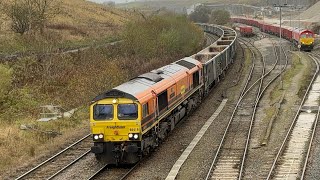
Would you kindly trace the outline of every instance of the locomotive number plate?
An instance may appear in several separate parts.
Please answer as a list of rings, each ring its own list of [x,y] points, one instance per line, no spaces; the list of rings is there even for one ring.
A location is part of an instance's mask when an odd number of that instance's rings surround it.
[[[134,132],[139,131],[139,128],[130,128],[129,131],[133,131]]]

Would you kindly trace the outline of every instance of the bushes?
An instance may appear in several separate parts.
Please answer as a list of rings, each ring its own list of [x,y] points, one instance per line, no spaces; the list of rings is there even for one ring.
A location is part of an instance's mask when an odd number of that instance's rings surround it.
[[[8,94],[11,88],[12,78],[12,69],[4,65],[1,65],[0,63],[0,105],[5,102],[6,97]]]
[[[150,58],[160,56],[174,56],[178,55],[182,56],[191,55],[194,51],[200,47],[200,43],[202,39],[202,32],[193,24],[188,21],[186,17],[182,16],[153,16],[142,20],[128,23],[122,36],[125,43],[124,48],[127,55],[134,55],[143,58]]]
[[[189,16],[190,20],[195,21],[193,22],[203,23],[207,23],[209,22],[209,18],[210,10],[209,8],[203,5],[200,5],[195,8],[194,12],[192,12]]]
[[[227,24],[229,22],[230,18],[230,13],[228,11],[224,10],[220,9],[222,10],[218,10],[212,11],[210,19],[210,23],[221,25]]]
[[[11,123],[23,116],[25,117],[35,115],[35,111],[37,111],[38,105],[36,98],[32,95],[37,93],[36,89],[30,88],[26,86],[21,88],[17,88],[17,84],[15,83],[17,74],[12,70],[15,68],[10,68],[6,66],[0,64],[0,111],[1,117],[0,115],[0,120]]]
[[[0,136],[0,149],[3,153],[0,157],[0,164],[6,168],[13,166],[23,158],[24,162],[46,147],[54,147],[58,144],[65,143],[67,138],[75,136],[70,134],[80,133],[88,124],[88,105],[95,96],[112,88],[138,75],[159,67],[163,66],[187,55],[188,56],[199,50],[202,40],[203,32],[194,25],[188,22],[184,16],[154,16],[147,19],[127,24],[128,29],[123,34],[126,42],[105,48],[94,48],[81,52],[48,56],[42,55],[23,58],[5,65],[0,65],[0,130],[5,136]],[[59,105],[68,110],[72,108],[81,107],[74,118],[67,119],[45,123],[35,122],[34,120],[39,117],[40,106],[47,104]],[[40,131],[20,131],[17,125],[30,123]],[[48,136],[41,131],[61,132],[64,136]],[[51,45],[49,39],[45,44]]]
[[[6,70],[10,75],[5,82],[12,82],[15,89],[6,95],[7,102],[0,107],[5,113],[1,117],[19,116],[23,115],[32,116],[38,115],[39,105],[52,104],[60,105],[68,109],[87,105],[95,96],[124,82],[138,75],[167,64],[185,56],[190,56],[200,48],[203,36],[202,31],[193,24],[189,22],[184,16],[170,16],[155,16],[126,25],[127,29],[123,33],[124,43],[112,47],[91,49],[86,51],[76,53],[50,56],[34,56],[21,59],[11,64],[11,70]]]
[[[38,30],[43,33],[45,26],[49,19],[53,17],[59,13],[59,3],[54,0],[13,0],[2,4],[5,14],[9,17],[12,22],[11,28],[13,32],[18,33],[22,35],[30,30]]]

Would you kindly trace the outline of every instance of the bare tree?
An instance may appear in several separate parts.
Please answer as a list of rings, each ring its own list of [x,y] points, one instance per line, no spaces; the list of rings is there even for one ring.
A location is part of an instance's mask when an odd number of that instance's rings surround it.
[[[25,1],[29,1],[31,6],[32,24],[33,28],[39,30],[42,34],[44,31],[44,29],[47,22],[52,18],[57,15],[60,11],[60,7],[57,1],[58,0],[27,0]]]
[[[16,0],[10,5],[7,4],[3,5],[4,9],[4,11],[6,14],[11,20],[12,21],[11,28],[13,31],[22,35],[29,30],[30,30],[31,18],[30,19],[29,9],[25,1],[18,1]]]
[[[230,19],[230,13],[227,11],[223,9],[220,9],[212,11],[210,19],[210,22],[214,24],[223,25],[228,23]]]
[[[43,34],[45,26],[48,21],[60,12],[60,7],[57,0],[13,0],[12,2],[8,2],[2,6],[5,7],[5,12],[7,16],[11,19],[12,23],[11,29],[17,33],[23,34],[30,30],[39,30]]]
[[[193,12],[189,15],[189,19],[195,22],[206,23],[210,20],[209,19],[210,9],[207,7],[203,5],[201,5],[196,7],[194,12]]]

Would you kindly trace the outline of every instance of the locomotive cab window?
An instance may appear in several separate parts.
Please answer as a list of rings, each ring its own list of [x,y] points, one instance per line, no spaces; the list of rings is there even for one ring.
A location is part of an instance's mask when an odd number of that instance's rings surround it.
[[[312,34],[309,33],[309,35],[307,32],[306,37],[309,38],[313,38]]]
[[[118,107],[118,119],[123,120],[132,120],[137,119],[138,115],[138,109],[136,104],[119,104]]]
[[[149,115],[148,104],[149,103],[147,103],[143,105],[143,118]]]
[[[196,71],[193,75],[193,88],[197,87],[200,83],[199,80],[199,71]]]
[[[93,107],[94,115],[94,120],[112,120],[113,118],[113,105],[104,105],[98,104],[100,105],[96,105]]]

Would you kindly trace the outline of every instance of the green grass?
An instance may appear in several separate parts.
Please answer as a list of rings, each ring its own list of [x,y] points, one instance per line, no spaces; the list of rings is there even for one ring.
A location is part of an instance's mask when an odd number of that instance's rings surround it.
[[[75,118],[65,119],[61,119],[57,121],[45,122],[36,122],[25,119],[25,120],[15,124],[9,124],[5,122],[0,122],[1,129],[0,138],[0,149],[2,153],[0,155],[0,172],[1,176],[4,175],[5,171],[9,169],[14,169],[21,165],[26,163],[26,161],[31,161],[35,157],[42,156],[48,153],[52,153],[59,150],[63,144],[69,143],[71,139],[78,139],[77,136],[86,129],[89,129],[87,121],[87,118],[80,118],[85,111],[81,110],[81,112],[78,112],[75,116]],[[28,130],[19,130],[20,125],[26,125],[29,127],[33,127]]]
[[[299,81],[299,82],[298,86],[302,88],[299,89],[302,89],[307,85],[309,76],[310,68],[310,64],[311,63],[307,62],[307,65],[302,64],[299,59],[299,56],[295,54],[293,54],[292,57],[292,66],[288,71],[287,69],[283,75],[283,89],[282,89],[280,84],[280,80],[278,80],[279,84],[276,87],[271,93],[270,96],[271,97],[270,99],[272,103],[277,102],[280,98],[284,91],[288,90],[288,88],[291,84],[292,82],[292,78],[303,69],[304,66],[307,66],[307,70],[303,72],[303,80]],[[301,61],[307,61],[306,57],[302,55],[302,57]],[[301,97],[301,95],[298,96]]]
[[[31,52],[34,53],[42,53],[51,52],[59,50],[74,49],[86,46],[99,46],[119,39],[119,33],[126,22],[131,21],[136,18],[136,14],[98,4],[83,0],[58,0],[60,12],[46,21],[44,32],[42,33],[35,29],[30,30],[23,35],[18,34],[13,32],[10,27],[11,23],[10,18],[5,15],[4,11],[0,11],[0,54],[10,55],[10,54]],[[9,1],[4,3],[9,6],[13,2]]]
[[[271,118],[273,117],[276,112],[276,103],[281,103],[286,102],[283,104],[281,104],[281,108],[279,112],[280,114],[280,118],[285,121],[290,120],[290,117],[292,113],[294,113],[291,107],[294,105],[295,101],[290,101],[289,103],[291,104],[285,103],[289,101],[287,100],[282,101],[283,95],[290,91],[296,91],[293,89],[288,89],[291,87],[292,82],[294,84],[293,79],[299,72],[303,70],[301,78],[298,80],[298,84],[295,86],[300,89],[299,90],[298,97],[302,99],[302,95],[301,92],[305,89],[306,89],[308,85],[311,78],[310,79],[310,74],[311,66],[309,62],[309,59],[301,54],[302,58],[300,62],[299,57],[297,54],[293,53],[292,58],[292,64],[290,69],[286,70],[284,74],[283,75],[283,88],[281,88],[280,82],[280,78],[277,82],[279,83],[271,90],[269,97],[270,107],[264,109],[264,112],[265,116],[262,121],[262,122],[266,123],[270,123]],[[264,136],[261,136],[261,142],[264,138]],[[301,63],[301,61],[306,61],[305,63]]]

